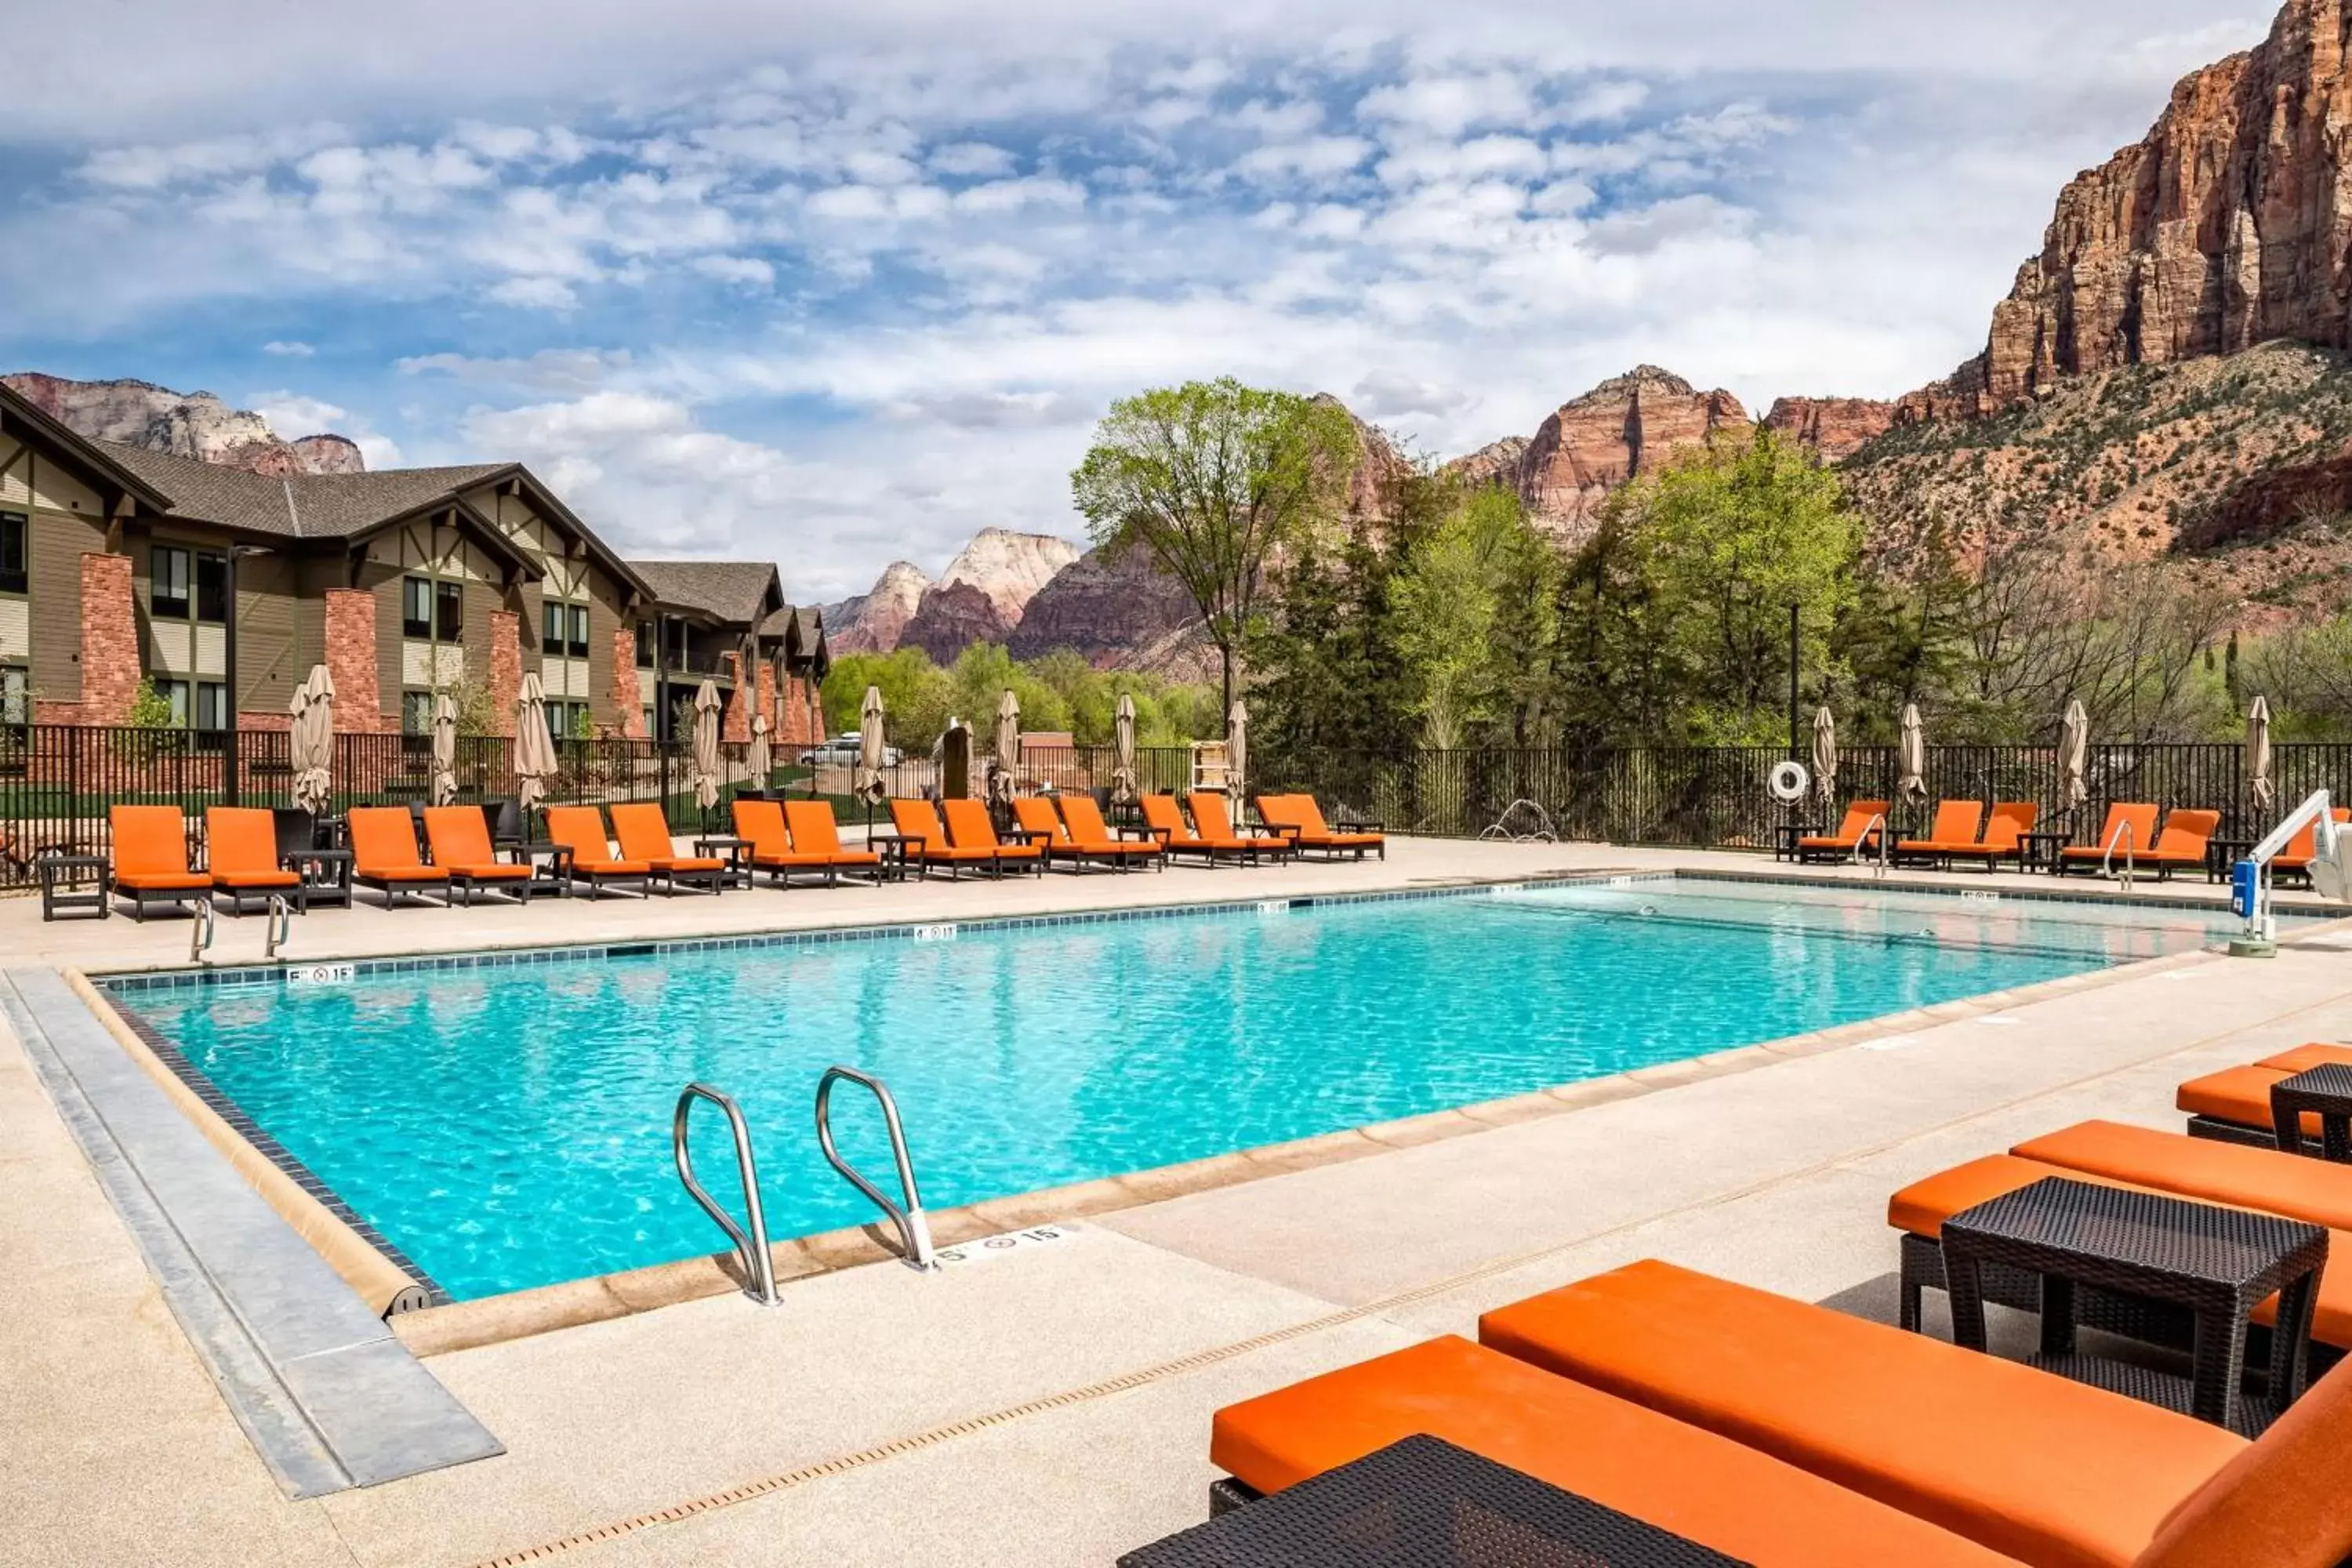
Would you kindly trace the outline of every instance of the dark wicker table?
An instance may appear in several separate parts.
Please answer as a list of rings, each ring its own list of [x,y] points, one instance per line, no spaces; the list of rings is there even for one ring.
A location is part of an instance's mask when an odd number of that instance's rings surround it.
[[[2029,832],[2019,835],[2021,868],[2026,870],[2054,869],[2060,860],[2060,851],[2071,842],[2072,835],[2066,832]]]
[[[751,858],[754,844],[752,840],[729,836],[709,836],[696,838],[693,843],[695,856],[702,858],[724,858],[728,864],[721,874],[720,885],[727,888],[747,889],[752,886],[752,867]]]
[[[1413,1436],[1353,1462],[1120,1557],[1118,1568],[1746,1568],[1737,1560],[1429,1436]]]
[[[302,879],[306,906],[337,902],[347,907],[352,903],[354,853],[348,849],[312,849],[292,851],[280,858],[283,868],[296,872]]]
[[[869,830],[865,846],[881,855],[882,860],[877,875],[877,881],[904,881],[908,877],[909,866],[908,848],[909,839],[895,832]]]
[[[1797,858],[1797,843],[1801,837],[1817,835],[1822,830],[1819,824],[1801,822],[1787,822],[1775,825],[1775,861],[1794,861]]]
[[[44,922],[56,920],[60,913],[77,913],[106,920],[111,913],[111,886],[110,864],[106,857],[47,850],[35,857]]]
[[[2272,1086],[2271,1096],[2273,1127],[2282,1151],[2303,1153],[2306,1147],[2300,1131],[2300,1113],[2308,1112],[2320,1118],[2322,1158],[2334,1163],[2352,1163],[2352,1066],[2331,1062],[2288,1078]]]
[[[2326,1259],[2328,1232],[2315,1225],[2118,1187],[2051,1176],[1954,1215],[1942,1226],[1942,1249],[1956,1343],[1979,1351],[1987,1349],[1981,1267],[2000,1263],[2041,1277],[2041,1344],[2032,1364],[2252,1435],[2302,1393],[2307,1368],[2308,1336],[2319,1273]],[[2190,1378],[2076,1352],[2074,1291],[2078,1284],[2184,1307],[2195,1321]],[[2241,1394],[2250,1311],[2275,1290],[2281,1298],[2272,1340],[2267,1398],[2251,1401]]]

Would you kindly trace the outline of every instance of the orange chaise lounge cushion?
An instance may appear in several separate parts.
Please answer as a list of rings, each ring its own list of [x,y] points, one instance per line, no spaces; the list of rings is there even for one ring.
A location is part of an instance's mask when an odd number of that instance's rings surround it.
[[[1041,858],[1045,846],[1025,842],[1005,842],[999,840],[987,804],[979,800],[961,798],[946,800],[941,808],[945,815],[947,830],[956,848],[982,851],[1004,860]]]
[[[570,849],[574,871],[622,876],[644,876],[653,868],[644,861],[614,857],[605,833],[604,819],[598,808],[592,805],[550,806],[544,814],[549,840]]]
[[[435,866],[451,875],[473,881],[525,881],[534,875],[531,867],[498,861],[482,809],[467,805],[430,806],[424,811],[425,828]]]
[[[1116,854],[1127,858],[1156,858],[1162,852],[1157,838],[1124,839],[1114,837],[1096,801],[1087,795],[1064,793],[1055,801],[1073,846],[1090,855]]]
[[[2352,1047],[2323,1043],[2310,1043],[2271,1056],[2255,1064],[2227,1068],[2183,1082],[2177,1090],[2176,1106],[2185,1113],[2263,1129],[2273,1126],[2269,1089],[2287,1077],[2324,1065],[2352,1065]],[[2320,1118],[2307,1111],[2301,1116],[2302,1131],[2315,1140],[2321,1135]]]
[[[154,805],[113,805],[110,809],[113,881],[123,887],[152,891],[205,890],[213,885],[209,874],[191,871],[187,864],[184,820],[179,807]]]
[[[771,800],[746,800],[739,798],[732,803],[732,818],[737,837],[751,842],[753,863],[759,868],[778,870],[824,868],[827,859],[821,854],[797,852],[793,847],[781,803]]]
[[[796,853],[814,856],[824,864],[835,867],[878,867],[882,857],[873,850],[846,848],[842,843],[830,802],[821,801],[788,801],[783,807],[792,841]]]
[[[2090,1121],[2015,1145],[2011,1152],[2021,1157],[2193,1198],[2302,1219],[2337,1230],[2352,1230],[2352,1169],[2301,1155],[2103,1121]]]
[[[1384,845],[1384,835],[1378,832],[1331,829],[1311,794],[1259,797],[1259,816],[1272,826],[1297,828],[1297,839],[1302,846],[1319,847],[1371,847]]]
[[[1899,840],[1895,847],[1898,852],[1930,853],[1975,850],[1984,810],[1981,801],[1947,800],[1939,804],[1927,838]]]
[[[1882,826],[1888,802],[1881,800],[1853,802],[1849,805],[1837,832],[1831,836],[1808,836],[1798,839],[1799,847],[1819,849],[1852,849],[1872,827],[1874,820]]]
[[[623,856],[663,872],[713,872],[724,869],[725,862],[718,858],[679,856],[676,852],[667,824],[659,805],[650,802],[614,805],[611,809],[612,823]]]
[[[927,800],[894,798],[889,802],[895,832],[908,842],[908,852],[918,859],[945,863],[955,861],[970,862],[991,860],[996,857],[996,850],[952,844],[935,807]]]
[[[2039,1568],[2128,1568],[2177,1508],[2248,1445],[2216,1426],[1978,1352],[1652,1260],[1630,1266],[1486,1314],[1479,1337],[1491,1347],[1742,1443]]]
[[[1211,1458],[1217,1467],[1262,1492],[1279,1490],[1418,1433],[1435,1436],[1761,1568],[1993,1568],[2010,1560],[1741,1445],[1449,1336],[1346,1367],[1225,1408],[1213,1418]]]
[[[417,852],[413,815],[404,806],[353,807],[345,818],[354,854],[353,874],[372,881],[446,882],[446,870],[424,865]]]
[[[1933,1241],[1940,1241],[1942,1223],[1955,1214],[2049,1176],[2122,1186],[2137,1185],[2009,1154],[1994,1154],[1971,1161],[1917,1181],[1897,1192],[1889,1201],[1888,1222],[1895,1227]],[[2322,1343],[2352,1351],[2352,1268],[2321,1271],[2311,1334]],[[2330,1257],[2352,1257],[2352,1233],[2330,1230]],[[2274,1294],[2257,1306],[2252,1320],[2266,1325],[2275,1321],[2277,1300]]]
[[[274,814],[267,808],[215,806],[206,811],[207,865],[213,883],[223,889],[263,889],[299,886],[300,877],[278,864]]]

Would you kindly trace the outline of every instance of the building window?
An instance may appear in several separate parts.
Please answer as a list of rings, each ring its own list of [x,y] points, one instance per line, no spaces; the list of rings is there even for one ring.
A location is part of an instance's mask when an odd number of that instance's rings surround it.
[[[151,552],[151,612],[156,617],[186,619],[191,612],[192,552],[184,548],[157,545]]]
[[[654,734],[655,725],[655,710],[650,707],[641,707],[640,710],[642,732],[646,737],[650,737]]]
[[[28,592],[29,518],[26,514],[0,511],[0,593],[25,594]]]
[[[429,690],[407,689],[402,693],[402,731],[406,735],[424,735],[431,732],[435,705],[435,694]]]
[[[463,584],[410,576],[403,580],[402,607],[404,638],[455,644],[462,640]]]
[[[158,677],[152,679],[152,684],[157,697],[169,706],[171,725],[184,728],[188,721],[190,707],[190,683],[181,679]]]
[[[30,722],[29,671],[22,666],[0,667],[0,725],[23,726]]]
[[[201,623],[226,625],[228,618],[227,592],[227,561],[226,555],[198,551],[194,555],[195,619]]]
[[[586,606],[548,603],[542,608],[542,654],[548,657],[588,658],[589,612]]]
[[[551,737],[559,741],[578,738],[584,732],[590,721],[589,705],[582,702],[550,701],[545,706],[546,721]]]
[[[228,727],[226,689],[224,682],[197,682],[194,689],[194,727],[200,731],[224,731]]]
[[[656,636],[655,623],[640,622],[636,625],[635,636],[636,667],[649,669],[655,667],[656,639]]]
[[[589,656],[590,614],[588,607],[583,605],[567,605],[569,632],[568,647],[570,658],[585,658]]]
[[[562,656],[564,645],[563,633],[565,605],[551,602],[542,605],[542,655],[549,657]]]

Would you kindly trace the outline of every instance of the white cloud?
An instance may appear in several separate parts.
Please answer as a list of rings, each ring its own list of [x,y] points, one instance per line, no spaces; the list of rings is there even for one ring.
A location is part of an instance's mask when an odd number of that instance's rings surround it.
[[[689,264],[694,270],[706,277],[740,287],[763,289],[772,286],[775,275],[772,264],[758,258],[725,255],[709,255],[695,258]]]
[[[1369,119],[1396,122],[1444,137],[1456,137],[1471,126],[1526,122],[1532,115],[1528,83],[1517,74],[1497,69],[1474,74],[1452,74],[1414,77],[1367,94],[1359,110]]]
[[[1374,151],[1371,142],[1353,136],[1315,136],[1293,142],[1270,143],[1253,150],[1234,161],[1234,172],[1252,180],[1273,181],[1293,176],[1312,180],[1324,179],[1351,172]]]
[[[394,366],[403,375],[446,375],[464,384],[548,392],[574,393],[596,390],[629,370],[635,361],[627,349],[543,349],[525,357],[476,358],[449,352],[399,359]]]
[[[376,430],[367,420],[333,403],[281,389],[255,395],[247,400],[281,439],[293,440],[310,435],[335,434],[348,437],[360,448],[364,462],[372,469],[397,467],[404,457],[397,444]]]
[[[930,168],[940,174],[951,176],[997,176],[1011,174],[1018,164],[1013,154],[1001,147],[980,142],[960,142],[933,149],[925,160]]]
[[[566,311],[578,305],[578,295],[569,284],[552,277],[524,277],[510,279],[491,287],[486,296],[493,302],[520,309]]]
[[[310,358],[317,352],[311,343],[297,341],[274,340],[261,344],[261,352],[266,354],[281,357]]]

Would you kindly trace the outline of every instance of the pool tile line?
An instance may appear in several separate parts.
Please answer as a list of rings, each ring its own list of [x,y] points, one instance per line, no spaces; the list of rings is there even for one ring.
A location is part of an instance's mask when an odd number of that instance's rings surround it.
[[[285,984],[289,972],[349,966],[354,977],[670,955],[677,953],[764,949],[869,941],[911,941],[940,925],[952,925],[961,933],[1259,913],[1265,904],[1279,903],[1291,910],[1494,895],[1497,890],[1579,886],[1633,879],[1672,881],[1674,872],[1638,873],[1598,869],[1522,879],[1459,881],[1440,887],[1286,896],[1277,899],[1168,904],[951,921],[905,921],[755,933],[741,936],[633,941],[457,953],[132,973],[86,972],[93,984],[111,994],[193,987]]]
[[[302,1161],[268,1132],[177,1046],[132,1008],[117,1004],[115,1014],[173,1074],[262,1156],[415,1281],[428,1305],[446,1305],[456,1299]]]

